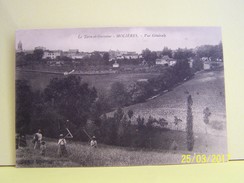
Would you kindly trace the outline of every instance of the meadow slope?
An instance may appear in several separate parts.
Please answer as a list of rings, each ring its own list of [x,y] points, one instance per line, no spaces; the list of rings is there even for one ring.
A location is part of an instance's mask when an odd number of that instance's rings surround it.
[[[191,94],[193,101],[192,109],[193,111],[193,126],[195,137],[195,141],[198,142],[198,141],[204,144],[199,143],[199,147],[207,143],[203,143],[207,138],[208,144],[208,151],[213,153],[218,151],[219,152],[227,152],[226,121],[225,104],[224,81],[224,71],[222,70],[220,71],[203,71],[196,74],[193,79],[182,83],[177,86],[172,90],[144,103],[135,104],[130,106],[123,109],[125,112],[130,109],[134,111],[134,116],[132,120],[136,124],[136,118],[140,115],[147,119],[150,115],[156,118],[163,118],[167,120],[169,124],[168,128],[175,130],[177,129],[184,132],[186,128],[187,100],[187,96]],[[210,110],[211,114],[210,119],[210,124],[206,127],[203,121],[203,111],[207,106]],[[182,120],[182,121],[177,128],[174,124],[174,116]],[[203,151],[203,148],[194,148],[195,152]],[[206,137],[206,128],[207,130],[208,137]],[[180,141],[177,143],[182,144],[182,142]]]

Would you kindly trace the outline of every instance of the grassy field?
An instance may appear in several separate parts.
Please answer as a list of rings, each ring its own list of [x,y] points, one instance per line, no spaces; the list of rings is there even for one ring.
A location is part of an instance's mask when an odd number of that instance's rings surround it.
[[[205,132],[203,120],[203,111],[205,107],[208,107],[212,113],[210,117],[211,121],[222,121],[224,125],[226,117],[225,110],[225,104],[224,81],[224,75],[223,71],[214,71],[210,72],[203,72],[195,75],[193,79],[183,83],[176,87],[171,91],[164,94],[156,98],[146,102],[137,104],[124,108],[126,110],[131,109],[136,113],[134,114],[140,115],[146,118],[150,115],[158,118],[162,117],[166,119],[170,122],[174,122],[174,116],[176,116],[184,121],[185,121],[186,117],[187,95],[191,94],[193,101],[193,105],[192,107],[195,124],[196,130],[198,132]],[[183,125],[180,129],[184,129]]]
[[[151,165],[180,164],[181,164],[182,156],[184,154],[190,154],[192,157],[195,152],[191,152],[182,150],[172,151],[174,150],[152,150],[144,149],[128,148],[112,146],[105,145],[99,144],[98,148],[95,149],[90,147],[88,144],[84,143],[68,141],[67,149],[68,151],[68,157],[58,157],[57,152],[58,146],[56,141],[52,139],[46,139],[47,145],[47,151],[45,157],[41,155],[39,150],[34,150],[33,145],[30,140],[26,141],[28,146],[24,148],[22,147],[16,150],[16,159],[17,167],[92,167],[115,166],[128,166]],[[197,152],[197,154],[206,154],[203,152]],[[178,136],[181,137],[182,134]]]
[[[162,151],[152,151],[140,149],[126,148],[104,145],[99,144],[98,148],[95,149],[90,147],[88,144],[69,141],[67,147],[68,153],[68,157],[64,158],[59,158],[57,155],[57,148],[58,150],[57,142],[52,139],[46,139],[47,145],[47,152],[45,157],[41,156],[39,151],[33,149],[33,145],[29,139],[27,142],[28,147],[17,149],[16,153],[16,157],[17,167],[66,167],[64,166],[73,167],[77,167],[106,166],[125,166],[148,165],[173,164],[181,164],[181,154],[176,152]]]
[[[128,74],[114,74],[94,75],[80,75],[82,82],[87,82],[90,86],[94,86],[98,91],[107,92],[112,84],[113,83],[118,81],[122,83],[126,86],[127,86],[136,81],[140,79],[149,79],[159,75],[159,73],[134,73],[130,74],[126,73]],[[52,74],[50,73],[32,72],[16,71],[16,79],[25,79],[29,81],[31,86],[34,90],[44,90],[49,83],[51,79],[56,77],[59,78],[66,77],[62,74]]]
[[[136,118],[138,115],[142,116],[147,119],[150,115],[156,118],[163,118],[167,120],[169,124],[167,127],[174,130],[178,128],[178,129],[185,132],[186,126],[186,115],[187,97],[190,93],[193,100],[193,104],[192,108],[193,112],[193,125],[195,136],[196,141],[205,141],[204,139],[206,127],[203,121],[203,111],[206,106],[211,110],[210,123],[207,127],[207,131],[209,138],[209,151],[214,152],[218,151],[226,152],[227,145],[226,130],[225,98],[224,87],[224,71],[209,71],[207,72],[203,72],[196,74],[194,78],[188,81],[183,83],[176,87],[171,91],[164,94],[156,98],[143,103],[136,104],[128,107],[124,108],[124,112],[130,109],[134,111],[134,115],[133,120],[136,124]],[[178,127],[174,126],[174,116],[182,120],[182,121]],[[202,151],[202,148],[198,148],[196,147],[195,151]],[[182,143],[176,141],[178,144]]]

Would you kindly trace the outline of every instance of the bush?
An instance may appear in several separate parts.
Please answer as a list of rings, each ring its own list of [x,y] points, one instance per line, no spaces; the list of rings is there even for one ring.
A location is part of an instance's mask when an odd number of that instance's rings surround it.
[[[130,102],[130,96],[127,91],[125,87],[122,83],[118,82],[116,82],[112,84],[110,91],[110,95],[109,95],[111,103],[112,106],[115,107],[122,107],[129,104]]]

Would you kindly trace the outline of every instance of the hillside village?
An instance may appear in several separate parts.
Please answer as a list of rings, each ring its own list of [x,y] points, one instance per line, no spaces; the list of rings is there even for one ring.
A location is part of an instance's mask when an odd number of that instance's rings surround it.
[[[197,70],[209,70],[214,69],[219,67],[223,67],[222,55],[214,55],[210,52],[215,48],[208,45],[200,47],[193,49],[182,49],[172,50],[166,47],[163,48],[162,51],[152,51],[148,49],[143,50],[139,53],[132,51],[125,51],[115,50],[103,51],[83,52],[78,49],[60,50],[51,50],[46,48],[42,46],[38,46],[31,50],[25,50],[23,43],[19,41],[16,52],[16,61],[17,67],[24,68],[26,66],[36,64],[35,60],[39,62],[36,63],[47,66],[56,67],[56,68],[68,65],[76,69],[74,73],[83,73],[82,70],[84,67],[87,70],[98,71],[102,73],[109,71],[111,73],[115,73],[111,70],[122,72],[154,72],[159,70],[157,69],[149,69],[153,67],[159,68],[163,66],[164,67],[171,67],[175,65],[179,60],[185,59],[189,64],[190,68]],[[50,69],[50,67],[46,67],[45,69]]]

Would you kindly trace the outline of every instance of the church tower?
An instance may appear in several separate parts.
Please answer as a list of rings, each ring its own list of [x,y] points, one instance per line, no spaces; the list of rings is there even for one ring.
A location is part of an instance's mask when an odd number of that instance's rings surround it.
[[[23,51],[22,42],[20,40],[17,47],[17,52],[22,52]]]

